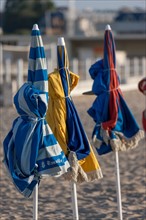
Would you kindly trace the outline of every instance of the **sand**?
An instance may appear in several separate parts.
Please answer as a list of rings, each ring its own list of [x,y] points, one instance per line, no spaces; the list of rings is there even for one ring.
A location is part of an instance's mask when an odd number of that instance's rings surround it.
[[[117,198],[116,193],[115,158],[114,153],[110,153],[104,156],[98,156],[98,160],[103,171],[104,178],[94,182],[77,185],[78,198],[79,218],[81,220],[118,220]],[[120,168],[121,190],[123,214],[123,220],[142,220],[146,219],[146,145],[146,141],[143,139],[137,148],[126,152],[119,153]],[[42,179],[39,188],[39,207],[38,214],[39,220],[69,220],[73,219],[72,215],[71,198],[71,183],[67,182],[61,177],[59,178],[48,178]],[[26,199],[19,193],[17,191],[7,176],[4,168],[1,162],[1,175],[0,186],[1,198],[0,202],[1,208],[0,220],[22,220],[24,219],[31,220],[33,208],[32,203],[32,198]],[[88,115],[86,111],[91,105],[96,96],[79,96],[73,98],[75,104],[85,129],[90,140],[94,123]],[[124,92],[124,97],[141,128],[142,127],[141,120],[141,114],[145,104],[144,101],[144,96],[137,90]],[[14,107],[3,107],[1,110],[1,124],[0,161],[3,159],[2,142],[11,127],[12,122],[17,115],[15,111]]]

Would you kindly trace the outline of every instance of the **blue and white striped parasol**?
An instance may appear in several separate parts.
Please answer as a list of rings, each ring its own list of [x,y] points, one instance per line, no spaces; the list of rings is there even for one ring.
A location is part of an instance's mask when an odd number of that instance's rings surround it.
[[[37,25],[34,25],[32,31],[31,44],[29,56],[28,82],[24,83],[24,84],[18,91],[14,98],[14,103],[18,113],[20,116],[14,120],[12,128],[6,137],[3,143],[4,147],[4,163],[13,182],[17,189],[26,197],[30,196],[36,184],[40,181],[40,177],[43,175],[58,176],[63,174],[67,171],[70,166],[62,150],[45,119],[46,112],[47,108],[48,98],[48,79],[46,63],[45,53],[41,36]]]

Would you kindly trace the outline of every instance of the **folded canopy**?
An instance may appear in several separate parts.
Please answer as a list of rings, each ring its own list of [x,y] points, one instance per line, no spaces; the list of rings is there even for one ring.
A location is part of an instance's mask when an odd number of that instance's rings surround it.
[[[97,160],[94,154],[79,116],[71,96],[71,92],[78,83],[79,76],[69,70],[69,62],[67,52],[65,45],[58,45],[57,47],[58,69],[55,69],[51,74],[50,72],[48,81],[49,83],[49,97],[50,95],[48,106],[47,116],[47,120],[53,132],[57,139],[65,154],[68,158],[72,169],[72,177],[71,177],[74,181],[79,182],[88,181],[96,179],[103,177],[102,176],[101,170]]]
[[[19,116],[14,120],[12,128],[6,137],[3,144],[4,146],[4,162],[7,168],[9,174],[14,184],[19,191],[26,197],[30,196],[35,186],[39,181],[41,176],[45,175],[58,176],[67,172],[68,168],[70,167],[65,155],[57,141],[45,119],[48,103],[48,76],[47,71],[45,54],[40,32],[37,25],[35,25],[32,31],[31,44],[29,56],[28,81],[20,88],[14,97],[14,103]]]
[[[92,91],[97,97],[94,102],[92,106],[88,111],[88,114],[92,117],[96,124],[93,130],[93,134],[92,135],[94,144],[99,154],[105,154],[112,151],[123,151],[128,150],[137,146],[139,141],[143,137],[143,133],[140,129],[132,113],[128,107],[125,101],[122,93],[120,87],[120,80],[116,70],[116,62],[115,45],[113,35],[111,30],[109,25],[105,31],[104,40],[104,58],[98,61],[90,67],[89,72],[93,81]]]

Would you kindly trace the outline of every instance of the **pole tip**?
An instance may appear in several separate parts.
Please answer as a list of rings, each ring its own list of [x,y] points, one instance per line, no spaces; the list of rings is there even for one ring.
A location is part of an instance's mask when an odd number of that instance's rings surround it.
[[[39,30],[38,25],[36,24],[34,24],[32,30]]]
[[[58,40],[58,46],[65,46],[65,44],[64,37],[59,37]]]
[[[111,30],[111,28],[109,24],[107,24],[105,28],[105,30]]]

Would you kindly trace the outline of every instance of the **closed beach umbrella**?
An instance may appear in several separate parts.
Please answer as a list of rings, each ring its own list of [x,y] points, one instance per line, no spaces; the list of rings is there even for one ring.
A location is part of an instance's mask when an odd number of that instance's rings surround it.
[[[141,80],[140,81],[138,84],[138,87],[141,92],[146,96],[146,77]],[[146,133],[146,106],[145,107],[145,108],[143,112],[142,113],[142,121],[143,127]],[[146,101],[145,104],[146,105]]]
[[[57,51],[58,69],[55,69],[51,74],[50,72],[48,81],[49,83],[49,102],[47,114],[47,120],[53,132],[69,161],[72,168],[72,179],[76,182],[80,182],[94,180],[102,177],[101,169],[91,147],[74,104],[71,96],[71,92],[78,83],[79,76],[69,70],[69,62],[65,42],[62,44],[57,46]]]
[[[3,143],[4,147],[4,163],[6,166],[9,174],[14,184],[20,193],[21,193],[26,197],[30,196],[36,184],[40,182],[40,177],[45,175],[54,176],[58,176],[64,174],[68,169],[70,167],[65,155],[57,141],[45,119],[47,109],[48,101],[48,76],[47,71],[45,54],[40,32],[37,25],[32,28],[31,44],[29,56],[28,82],[24,83],[24,85],[19,89],[17,93],[14,97],[14,103],[19,116],[14,120],[12,128],[6,137]]]
[[[133,148],[137,146],[139,141],[143,136],[143,131],[141,131],[133,115],[127,105],[125,101],[122,93],[120,89],[120,80],[116,70],[116,62],[115,45],[113,36],[110,28],[105,31],[104,42],[104,57],[91,66],[89,70],[91,77],[94,81],[93,83],[92,90],[93,94],[98,95],[94,102],[92,106],[88,111],[89,115],[92,117],[96,124],[93,131],[93,141],[99,155],[105,154],[112,151],[125,151]]]
[[[125,151],[133,148],[137,146],[140,140],[144,135],[143,131],[140,129],[125,101],[122,93],[120,89],[120,80],[118,75],[116,71],[116,62],[115,45],[113,36],[109,24],[106,27],[104,38],[104,57],[100,60],[93,64],[89,70],[91,76],[94,81],[93,83],[92,90],[93,94],[98,95],[94,102],[92,106],[88,111],[89,115],[92,117],[96,124],[93,131],[93,141],[99,155],[103,155],[112,151],[115,151],[115,158],[116,176],[117,196],[118,212],[119,216],[119,220],[123,220],[122,213],[121,193],[120,184],[119,161],[118,155],[118,151]]]

